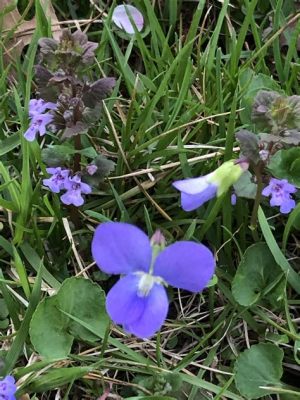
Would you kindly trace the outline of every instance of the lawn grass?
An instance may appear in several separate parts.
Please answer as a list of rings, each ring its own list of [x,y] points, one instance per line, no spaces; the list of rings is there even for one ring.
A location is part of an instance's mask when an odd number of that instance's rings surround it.
[[[188,399],[243,399],[234,382],[234,363],[239,354],[255,343],[274,343],[284,350],[284,385],[263,398],[293,399],[299,397],[299,267],[299,243],[293,222],[299,214],[299,207],[288,217],[277,214],[265,204],[259,211],[256,235],[249,229],[253,200],[239,199],[235,208],[231,205],[229,193],[188,214],[180,208],[179,196],[172,186],[174,180],[205,175],[239,154],[234,134],[242,127],[247,127],[247,91],[255,77],[262,77],[261,88],[275,85],[288,95],[299,94],[299,59],[296,47],[300,26],[299,15],[294,12],[296,25],[288,38],[288,46],[282,49],[280,42],[294,3],[277,0],[266,2],[258,0],[220,1],[135,0],[131,3],[142,11],[146,21],[145,30],[130,39],[113,27],[110,18],[115,1],[86,2],[52,1],[59,20],[77,20],[67,25],[75,29],[81,19],[91,41],[99,42],[94,68],[96,77],[115,76],[117,83],[112,94],[104,102],[101,119],[83,140],[83,146],[103,150],[115,164],[115,170],[79,209],[81,226],[76,229],[70,219],[69,210],[60,203],[58,196],[41,188],[45,167],[40,154],[45,139],[29,143],[22,136],[28,126],[28,103],[35,93],[34,72],[38,39],[51,33],[50,25],[38,0],[30,14],[36,16],[36,29],[20,57],[16,55],[7,63],[6,51],[16,29],[1,34],[0,121],[0,205],[1,209],[0,254],[1,260],[0,281],[0,361],[1,375],[13,374],[18,381],[20,399],[96,399],[110,387],[109,399]],[[90,326],[83,326],[98,337],[95,341],[75,341],[70,356],[60,360],[48,360],[40,357],[30,341],[29,328],[34,311],[43,298],[56,292],[67,278],[79,275],[97,283],[107,292],[114,280],[100,274],[91,257],[90,246],[94,227],[107,220],[135,223],[151,236],[157,228],[161,229],[169,242],[184,239],[204,242],[215,252],[217,261],[217,282],[199,295],[170,289],[171,306],[167,321],[157,336],[145,342],[127,335],[113,324],[101,335]],[[246,248],[258,242],[266,243],[285,277],[279,293],[283,306],[275,308],[263,301],[247,308],[238,304],[232,293],[231,284]],[[263,38],[272,18],[272,31]],[[22,9],[26,11],[26,2],[21,2]],[[174,390],[166,390],[167,382]]]

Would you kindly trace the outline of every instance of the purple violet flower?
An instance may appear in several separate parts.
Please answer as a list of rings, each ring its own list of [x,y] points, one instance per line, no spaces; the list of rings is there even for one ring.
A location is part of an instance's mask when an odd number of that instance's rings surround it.
[[[31,99],[29,102],[29,115],[32,119],[33,115],[45,113],[46,109],[55,110],[57,107],[56,103],[48,102],[46,102],[42,99]]]
[[[75,175],[75,176],[67,178],[64,183],[64,189],[68,191],[60,197],[62,202],[67,205],[69,205],[80,206],[84,204],[84,200],[81,194],[82,193],[86,194],[90,194],[92,191],[91,187],[88,184],[81,182],[81,178],[79,175]]]
[[[2,380],[0,380],[0,400],[16,400],[15,393],[17,390],[17,388],[15,384],[15,380],[12,376],[8,375]]]
[[[49,174],[53,175],[49,178],[43,180],[43,185],[49,187],[50,190],[55,193],[59,193],[62,189],[65,189],[65,183],[69,175],[70,170],[64,169],[60,168],[62,167],[58,167],[54,168],[47,168],[46,170]]]
[[[37,133],[41,134],[39,135],[41,136],[45,135],[46,131],[46,125],[50,123],[53,119],[53,115],[49,113],[44,113],[46,114],[34,114],[32,118],[31,123],[29,127],[25,133],[24,136],[30,142],[35,140]]]
[[[181,206],[186,211],[191,211],[201,206],[206,202],[216,196],[219,197],[228,191],[231,185],[233,185],[249,167],[249,163],[245,160],[230,160],[225,162],[218,168],[210,174],[196,178],[186,179],[173,182],[173,186],[181,192]]]
[[[173,182],[173,186],[181,192],[181,205],[184,211],[191,211],[196,209],[201,206],[206,202],[213,198],[217,195],[218,185],[209,181],[209,177],[213,174],[210,174],[197,178],[186,179]]]
[[[187,241],[176,242],[162,250],[163,242],[161,235],[157,232],[151,242],[139,228],[129,224],[117,222],[108,222],[100,224],[95,231],[92,243],[92,255],[100,269],[109,274],[125,274],[108,292],[106,300],[106,308],[109,315],[115,323],[123,325],[124,330],[141,338],[148,338],[155,334],[163,324],[168,312],[168,298],[165,287],[169,284],[175,287],[197,293],[204,289],[213,275],[215,267],[215,261],[212,253],[205,245]]]
[[[297,190],[295,186],[291,184],[285,179],[279,180],[280,179],[271,178],[268,186],[265,187],[262,192],[262,195],[267,197],[271,196],[270,203],[271,206],[280,206],[280,213],[286,214],[290,212],[296,205],[295,200],[292,199],[290,195],[291,193],[295,193]]]

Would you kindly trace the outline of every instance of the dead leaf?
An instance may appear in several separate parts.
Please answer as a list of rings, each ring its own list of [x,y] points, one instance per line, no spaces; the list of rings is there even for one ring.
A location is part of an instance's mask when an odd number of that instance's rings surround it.
[[[13,0],[0,0],[0,13],[2,25],[2,34],[7,32],[7,37],[3,39],[3,41],[5,48],[5,62],[8,63],[21,55],[23,48],[31,42],[34,31],[36,27],[36,20],[34,16],[30,21],[25,21],[20,14],[17,8],[17,1]],[[41,5],[47,18],[50,19],[52,28],[52,34],[55,39],[59,38],[62,32],[54,9],[51,3],[51,0],[40,0]]]

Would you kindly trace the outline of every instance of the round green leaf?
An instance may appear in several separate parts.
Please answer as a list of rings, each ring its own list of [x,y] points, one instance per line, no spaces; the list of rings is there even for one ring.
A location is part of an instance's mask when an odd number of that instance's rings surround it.
[[[261,297],[262,293],[274,283],[274,287],[277,286],[277,281],[281,274],[282,273],[268,247],[265,243],[258,243],[249,247],[246,251],[239,265],[235,276],[232,283],[232,292],[235,299],[240,305],[249,306],[257,302]],[[272,290],[268,290],[268,296],[270,297]]]
[[[87,279],[73,277],[64,281],[57,295],[57,301],[59,309],[69,315],[68,322],[68,330],[72,335],[81,340],[92,341],[99,340],[104,334],[109,322],[109,319],[106,313],[105,306],[105,295],[103,290],[96,284]],[[74,316],[76,320],[71,317]]]
[[[268,394],[273,393],[272,389],[263,389],[261,388],[270,386],[277,387],[281,387],[280,380],[283,373],[282,363],[284,352],[275,345],[262,343],[260,344],[254,345],[249,349],[240,354],[235,363],[235,384],[240,393],[248,399],[257,399]]]
[[[61,313],[57,307],[57,296],[44,299],[39,305],[33,315],[30,325],[30,335],[31,341],[38,353],[46,358],[53,359],[65,358],[69,355],[73,341],[73,337],[67,332],[67,319],[64,314]]]

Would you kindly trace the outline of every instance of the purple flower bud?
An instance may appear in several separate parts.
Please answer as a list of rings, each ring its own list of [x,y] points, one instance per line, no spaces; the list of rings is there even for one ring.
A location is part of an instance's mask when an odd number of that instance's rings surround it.
[[[84,193],[84,194],[88,194],[92,192],[91,188],[88,184],[81,182],[81,178],[79,175],[75,175],[75,176],[67,178],[64,183],[64,189],[68,191],[60,197],[62,202],[67,205],[71,205],[71,204],[78,207],[84,204],[84,200],[81,194]]]
[[[280,213],[286,214],[290,212],[296,205],[295,200],[293,200],[290,194],[295,193],[297,190],[295,186],[291,184],[285,179],[281,180],[273,178],[271,178],[268,186],[266,186],[262,192],[262,195],[267,197],[271,196],[270,203],[271,206],[280,206]]]
[[[237,201],[237,197],[235,193],[232,193],[231,196],[231,203],[234,207],[235,206]]]
[[[112,21],[121,29],[130,34],[134,34],[135,33],[133,25],[128,16],[128,14],[130,15],[136,26],[136,29],[140,32],[143,28],[144,24],[144,20],[143,16],[139,10],[133,6],[129,5],[120,5],[116,7],[115,8],[112,15]]]
[[[151,247],[152,246],[157,246],[161,248],[162,250],[165,247],[166,241],[164,236],[160,230],[158,228],[152,236],[150,240]]]
[[[46,131],[46,125],[50,123],[53,119],[53,115],[49,113],[44,113],[46,114],[34,114],[32,118],[30,126],[24,134],[24,136],[28,141],[32,141],[35,140],[37,134],[39,133],[40,137],[41,136],[45,135]]]
[[[86,169],[88,173],[88,174],[92,176],[93,175],[97,172],[98,168],[95,164],[89,164],[91,165],[87,165]]]
[[[65,189],[65,183],[69,175],[69,170],[65,169],[61,169],[61,167],[56,167],[58,168],[47,168],[46,170],[50,175],[51,173],[52,177],[47,179],[43,179],[43,185],[49,187],[50,190],[55,193],[59,193],[61,190]]]
[[[0,399],[3,400],[14,400],[16,399],[15,394],[17,390],[17,388],[15,384],[15,380],[12,376],[8,375],[2,380],[0,380]]]
[[[269,157],[270,154],[268,150],[262,149],[264,150],[260,150],[259,153],[260,159],[263,161],[267,161]]]

